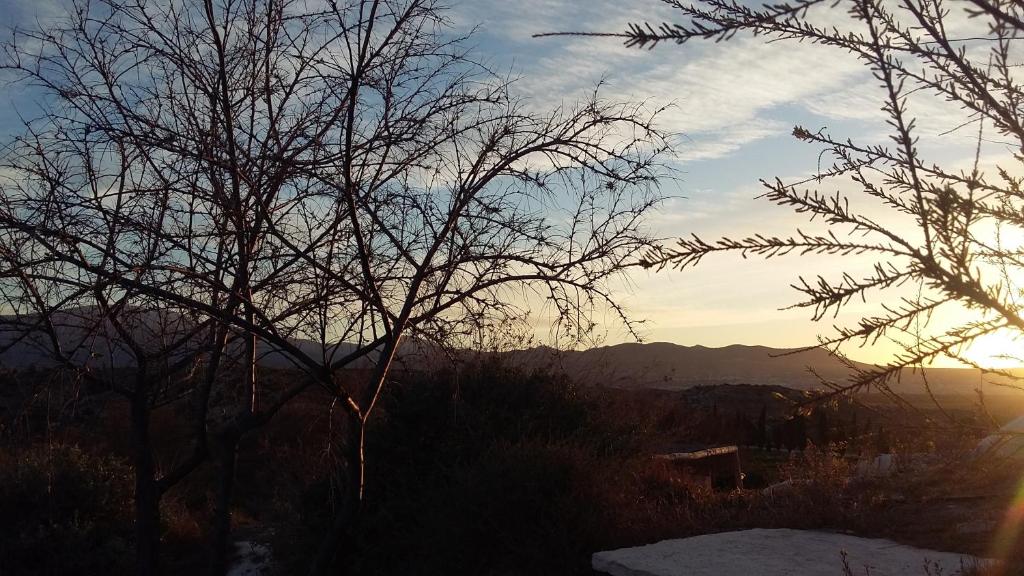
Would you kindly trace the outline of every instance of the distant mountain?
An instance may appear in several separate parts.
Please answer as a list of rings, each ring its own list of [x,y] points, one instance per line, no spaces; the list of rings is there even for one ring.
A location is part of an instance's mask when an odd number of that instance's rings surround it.
[[[824,349],[816,348],[801,352],[791,349],[780,349],[761,346],[734,345],[718,348],[699,346],[685,346],[664,342],[644,344],[629,343],[577,351],[558,351],[548,348],[538,348],[508,353],[513,361],[530,366],[550,366],[563,369],[570,377],[581,384],[623,388],[645,388],[677,390],[703,385],[728,384],[752,384],[782,386],[802,390],[822,388],[820,380],[807,369],[811,366],[821,377],[843,383],[849,378],[849,369]],[[980,371],[974,369],[944,368],[929,368],[926,372],[928,383],[935,394],[973,394],[982,381]],[[895,386],[895,390],[906,393],[925,393],[924,382],[920,374],[907,370]],[[992,377],[986,376],[984,390],[988,393],[1009,392],[1007,388],[991,384]],[[868,364],[857,364],[864,369]]]
[[[96,308],[80,307],[57,312],[49,317],[62,353],[71,362],[99,369],[119,368],[134,364],[134,354],[113,324],[105,320]],[[53,344],[48,334],[42,330],[44,323],[36,316],[0,316],[0,367],[22,369],[31,367],[50,368],[59,364],[53,352]],[[184,334],[188,324],[183,318],[176,315],[145,311],[133,314],[122,314],[122,326],[133,335],[135,342],[147,351],[168,347],[167,341],[175,339],[177,334]],[[175,349],[185,350],[187,343]]]
[[[755,346],[735,345],[718,348],[662,343],[629,343],[577,351],[560,351],[544,347],[500,353],[510,363],[533,368],[544,367],[562,370],[579,384],[628,389],[681,390],[701,385],[740,384],[782,386],[799,390],[817,389],[823,387],[817,377],[809,371],[810,366],[823,378],[842,383],[849,378],[848,368],[821,348],[802,351]],[[78,362],[107,367],[123,367],[133,364],[133,356],[108,323],[95,321],[95,312],[84,310],[55,317],[63,348]],[[49,352],[49,340],[38,334],[22,339],[11,318],[0,316],[0,367],[20,369],[32,366],[50,367],[56,364]],[[928,382],[934,394],[972,394],[984,380],[977,369],[929,368],[927,372]],[[168,332],[181,331],[187,323],[176,317],[158,317],[144,312],[132,321],[136,339],[157,344],[168,339]],[[399,368],[431,369],[449,364],[448,356],[428,343],[410,340],[400,349]],[[267,367],[288,368],[297,366],[288,355],[261,341],[258,353],[260,364]],[[906,372],[894,389],[903,393],[924,393],[924,381],[919,373]],[[313,358],[324,356],[322,345],[307,340],[293,339],[292,344]],[[342,342],[325,355],[337,359],[354,350],[354,344]],[[1013,391],[993,384],[992,378],[986,375],[984,389],[988,395]],[[371,367],[375,354],[371,354],[348,366],[356,370]],[[467,350],[458,355],[467,360],[482,353]]]
[[[96,369],[126,368],[136,365],[135,354],[111,323],[94,308],[76,308],[54,314],[50,319],[62,351],[75,364],[88,365]],[[200,336],[188,337],[194,325],[186,319],[172,313],[159,314],[151,311],[128,312],[122,312],[120,319],[123,326],[143,351],[157,357],[171,345],[170,357],[179,358],[196,352],[204,344]],[[34,324],[38,320],[33,316],[17,317],[0,315],[0,368],[21,370],[33,367],[44,369],[56,367],[60,364],[53,353],[53,346],[49,336]],[[290,338],[289,343],[308,357],[318,360],[336,361],[357,350],[357,345],[347,342],[336,343],[326,347],[316,342],[299,338]],[[257,362],[266,368],[286,369],[299,367],[297,361],[277,347],[260,340],[257,345]],[[435,359],[440,355],[431,347],[413,340],[404,344],[402,357],[408,364],[437,366]],[[371,367],[376,356],[373,352],[349,364],[348,368],[363,369]],[[228,346],[232,354],[241,354],[241,343],[236,341]]]

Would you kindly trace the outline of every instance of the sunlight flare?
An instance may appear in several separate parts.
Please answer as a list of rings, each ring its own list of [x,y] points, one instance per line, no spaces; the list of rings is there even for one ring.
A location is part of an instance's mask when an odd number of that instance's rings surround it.
[[[1021,536],[1024,529],[1024,480],[1022,480],[1005,514],[1001,524],[994,537],[989,557],[999,561],[1009,560],[1014,551],[1021,543]],[[995,568],[994,576],[1000,576],[1006,571],[1000,568]]]

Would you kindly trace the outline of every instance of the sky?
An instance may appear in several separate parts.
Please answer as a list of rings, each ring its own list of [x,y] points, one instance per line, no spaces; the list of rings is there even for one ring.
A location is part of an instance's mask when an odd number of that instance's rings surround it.
[[[762,232],[782,234],[807,227],[804,218],[760,200],[759,178],[798,178],[810,174],[817,165],[820,150],[794,140],[790,131],[798,124],[814,130],[825,127],[835,135],[877,143],[883,142],[886,134],[877,87],[866,69],[849,55],[806,44],[768,43],[758,38],[738,37],[728,42],[661,46],[651,51],[625,47],[615,38],[533,38],[536,33],[570,30],[621,31],[629,22],[678,20],[670,7],[657,0],[451,0],[450,18],[456,30],[478,29],[472,40],[479,58],[518,77],[517,90],[540,109],[582,97],[602,80],[605,97],[674,105],[661,119],[661,128],[678,134],[678,156],[672,161],[677,177],[663,186],[670,198],[651,221],[656,233],[665,238],[696,234],[709,238]],[[656,273],[636,271],[619,288],[620,297],[633,317],[647,321],[642,330],[645,340],[721,346],[737,343],[791,348],[815,343],[817,334],[828,333],[832,322],[812,323],[809,310],[784,309],[798,301],[801,295],[789,286],[802,275],[837,272],[866,264],[831,258],[794,258],[764,261],[725,256],[708,259],[695,269]],[[964,138],[962,149],[936,137],[963,120],[957,113],[929,100],[920,102],[922,145],[933,160],[967,162],[970,138]],[[0,10],[9,25],[25,25],[60,13],[64,0],[0,0]],[[8,92],[12,106],[0,106],[0,133],[6,135],[18,122],[17,109],[31,103],[31,93]],[[885,360],[887,349],[852,350],[853,357],[869,361]],[[837,321],[855,318],[878,304],[853,304]],[[627,338],[622,331],[609,324],[606,339],[610,344]],[[823,19],[845,19],[841,11],[820,14]]]
[[[656,0],[593,0],[583,3],[560,0],[527,0],[508,2],[487,0],[461,3],[456,10],[460,26],[480,25],[477,42],[483,54],[521,74],[520,88],[534,101],[555,103],[605,81],[607,96],[674,106],[662,119],[662,127],[681,135],[677,159],[678,179],[665,187],[672,198],[655,218],[656,231],[665,238],[697,234],[710,240],[724,235],[742,237],[755,232],[782,234],[815,229],[801,216],[757,198],[764,190],[758,179],[803,179],[818,166],[820,149],[798,141],[790,135],[795,124],[874,144],[888,142],[884,115],[880,110],[882,92],[868,70],[850,55],[824,47],[739,36],[725,43],[694,42],[681,46],[666,44],[649,51],[626,47],[615,38],[532,37],[539,33],[555,31],[622,31],[629,22],[678,22],[674,9]],[[802,297],[790,285],[801,277],[865,269],[870,262],[828,257],[783,258],[766,261],[730,255],[706,259],[694,269],[656,273],[639,272],[631,275],[626,302],[633,315],[646,320],[645,339],[691,345],[722,346],[736,343],[786,347],[809,346],[836,324],[880,311],[877,302],[851,303],[839,317],[815,324],[808,309],[787,309]],[[963,122],[963,115],[931,97],[916,100],[922,149],[931,161],[969,165],[974,143],[970,133],[939,136]],[[883,345],[848,351],[854,358],[883,362],[895,348]],[[841,30],[848,18],[841,9],[814,14],[818,22],[836,21]],[[994,356],[1012,344],[997,338],[985,343]],[[960,20],[949,32],[968,34],[972,23]],[[626,338],[610,329],[608,340]],[[941,360],[937,365],[959,365]]]

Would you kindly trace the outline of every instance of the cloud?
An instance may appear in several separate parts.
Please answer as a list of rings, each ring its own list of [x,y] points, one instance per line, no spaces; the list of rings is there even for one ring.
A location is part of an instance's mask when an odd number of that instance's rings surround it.
[[[777,108],[843,90],[857,79],[862,65],[849,56],[838,57],[826,47],[792,43],[767,43],[761,38],[738,38],[723,44],[696,42],[681,46],[663,45],[652,51],[627,48],[616,38],[553,38],[535,39],[530,36],[538,32],[568,30],[620,31],[630,22],[654,22],[678,20],[678,13],[660,2],[589,2],[582,11],[578,3],[549,0],[528,0],[514,4],[489,0],[460,7],[458,21],[467,23],[476,17],[483,23],[481,49],[500,48],[499,58],[523,75],[518,87],[536,107],[555,106],[570,96],[585,93],[601,80],[607,83],[606,97],[623,100],[646,100],[655,105],[675,104],[662,118],[663,128],[685,135],[690,145],[682,146],[681,159],[686,162],[726,157],[770,135],[788,130],[790,124],[772,116]]]
[[[481,49],[522,75],[518,88],[536,108],[548,108],[590,90],[598,81],[607,81],[606,97],[628,100],[645,99],[656,105],[675,104],[662,118],[662,127],[685,136],[680,158],[683,163],[732,157],[771,135],[788,132],[790,126],[816,116],[854,129],[836,136],[859,136],[883,144],[888,130],[882,110],[885,95],[862,61],[842,50],[806,43],[768,42],[764,39],[740,36],[724,43],[694,42],[681,46],[667,44],[650,51],[625,48],[617,38],[531,38],[535,33],[574,30],[618,32],[632,22],[680,21],[679,12],[656,0],[630,2],[595,0],[584,4],[559,0],[525,0],[515,3],[485,0],[457,4],[457,21],[465,26],[482,23]],[[931,93],[919,93],[910,98],[923,148],[937,141],[945,132],[960,125],[967,119],[963,111]],[[952,9],[945,26],[951,36],[967,38],[985,34],[983,21],[968,18],[962,9]],[[821,25],[849,32],[860,27],[842,8],[821,7],[811,11],[810,18]],[[964,43],[970,54],[984,61],[986,45]],[[896,16],[909,25],[909,13],[896,9]],[[973,131],[963,133],[968,140]]]
[[[70,6],[70,1],[64,0],[0,0],[0,13],[5,14],[4,23],[0,28],[11,28],[19,26],[30,26],[36,23],[44,24],[63,15]]]

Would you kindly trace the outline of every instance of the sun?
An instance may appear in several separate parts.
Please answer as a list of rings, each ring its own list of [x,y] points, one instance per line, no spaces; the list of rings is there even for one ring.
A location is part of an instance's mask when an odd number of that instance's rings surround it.
[[[982,367],[995,369],[1024,367],[1024,336],[1016,331],[1003,330],[980,337],[975,340],[962,352],[962,356],[968,360]]]

